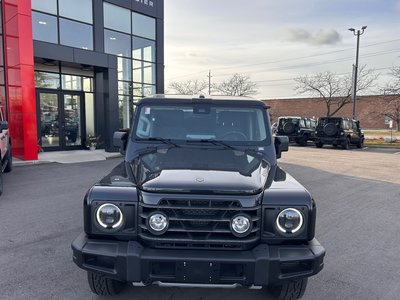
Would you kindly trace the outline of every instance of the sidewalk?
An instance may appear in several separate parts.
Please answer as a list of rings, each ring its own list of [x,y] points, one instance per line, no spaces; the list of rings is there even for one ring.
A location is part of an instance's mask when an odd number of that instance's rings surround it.
[[[50,163],[54,162],[63,164],[76,163],[105,160],[109,158],[114,158],[118,157],[122,158],[122,155],[118,152],[106,152],[101,149],[92,151],[88,150],[59,151],[49,152],[43,152],[39,153],[37,161],[26,161],[20,160],[14,157],[13,160],[13,166],[20,166],[37,164]]]

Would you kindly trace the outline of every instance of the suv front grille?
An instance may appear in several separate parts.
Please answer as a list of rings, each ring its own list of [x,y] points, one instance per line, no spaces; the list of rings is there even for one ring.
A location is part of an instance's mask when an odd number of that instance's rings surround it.
[[[157,206],[141,203],[139,209],[139,236],[143,242],[153,247],[162,248],[179,248],[202,249],[234,249],[239,250],[248,249],[256,245],[260,238],[261,216],[261,209],[259,205],[251,208],[245,208],[241,206],[240,201],[234,200],[220,200],[212,199],[202,200],[162,199]],[[167,231],[163,235],[159,236],[154,235],[148,230],[146,221],[149,215],[156,211],[160,211],[166,214],[169,219],[169,226]],[[240,238],[233,235],[230,228],[231,219],[239,213],[245,214],[251,219],[253,227],[250,234],[245,237]]]

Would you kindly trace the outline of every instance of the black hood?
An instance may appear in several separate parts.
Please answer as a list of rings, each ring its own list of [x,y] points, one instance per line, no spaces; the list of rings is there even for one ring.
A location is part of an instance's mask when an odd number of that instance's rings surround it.
[[[167,150],[157,151],[139,156],[131,162],[131,167],[138,187],[144,191],[153,192],[187,193],[189,192],[223,194],[255,194],[262,191],[269,175],[270,165],[263,160],[261,155],[229,149],[214,149],[172,148]]]

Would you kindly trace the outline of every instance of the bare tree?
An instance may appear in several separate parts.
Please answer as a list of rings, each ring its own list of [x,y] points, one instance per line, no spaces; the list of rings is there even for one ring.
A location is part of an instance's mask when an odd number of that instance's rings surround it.
[[[252,82],[249,76],[237,73],[234,73],[232,77],[226,80],[219,84],[214,85],[214,89],[220,93],[220,94],[234,96],[247,96],[252,95],[257,93],[257,84],[254,82]]]
[[[391,118],[395,124],[397,131],[400,131],[400,66],[392,68],[390,73],[392,77],[392,81],[391,79],[384,88],[383,92],[385,96],[385,106],[381,107],[378,113],[382,116]]]
[[[339,76],[338,74],[327,71],[323,73],[319,73],[314,76],[310,76],[308,75],[299,77],[294,79],[297,83],[295,87],[296,92],[300,94],[307,94],[314,97],[318,97],[326,104],[326,116],[332,116],[341,110],[341,108],[352,101],[351,95],[352,91],[352,80],[351,76]],[[375,74],[374,70],[368,69],[367,70],[365,65],[360,67],[357,80],[357,92],[360,92],[372,87],[379,75],[380,74]]]
[[[195,79],[197,80],[189,80],[182,82],[178,82],[174,81],[169,84],[169,88],[173,89],[176,93],[184,95],[193,95],[203,93],[204,90],[208,87],[208,83],[206,81],[202,81]]]

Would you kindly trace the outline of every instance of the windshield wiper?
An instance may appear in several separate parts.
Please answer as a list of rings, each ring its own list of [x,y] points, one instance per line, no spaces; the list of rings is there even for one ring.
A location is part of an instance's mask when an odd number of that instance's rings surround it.
[[[151,137],[147,138],[136,138],[137,141],[156,141],[161,142],[165,144],[174,146],[175,147],[181,147],[177,144],[172,142],[171,139],[169,139],[158,137]]]
[[[209,143],[218,146],[222,146],[224,147],[232,150],[243,151],[243,150],[237,148],[232,146],[227,143],[224,142],[220,140],[210,139],[200,139],[198,140],[186,140],[186,142],[193,143]]]

